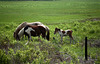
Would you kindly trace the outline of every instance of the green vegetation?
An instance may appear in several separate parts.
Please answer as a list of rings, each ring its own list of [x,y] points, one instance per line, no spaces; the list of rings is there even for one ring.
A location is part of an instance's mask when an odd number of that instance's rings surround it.
[[[97,64],[99,64],[100,62],[100,33],[100,27],[99,29],[100,23],[100,2],[92,0],[93,1],[78,1],[80,0],[75,1],[71,0],[72,1],[66,1],[62,0],[64,1],[9,1],[0,1],[0,63],[3,64],[40,64],[53,64],[57,63],[64,64],[68,63],[73,64],[73,63],[78,64],[82,63],[79,61],[83,61],[84,63],[84,40],[87,35],[88,38],[88,57],[92,59]],[[33,41],[27,45],[24,44],[27,42],[27,38],[22,40],[18,42],[13,38],[13,33],[19,24],[26,21],[29,22],[41,21],[39,22],[41,22],[50,28],[50,41],[45,40],[41,38],[43,42],[39,42],[37,37],[32,37]],[[63,42],[63,44],[60,44],[60,37],[58,34],[54,35],[54,29],[57,27],[64,30],[69,29],[73,30],[73,36],[75,40],[75,44],[72,43],[71,46],[69,42],[69,37],[64,37]],[[68,60],[69,57],[72,60]],[[52,38],[55,37],[55,40]]]

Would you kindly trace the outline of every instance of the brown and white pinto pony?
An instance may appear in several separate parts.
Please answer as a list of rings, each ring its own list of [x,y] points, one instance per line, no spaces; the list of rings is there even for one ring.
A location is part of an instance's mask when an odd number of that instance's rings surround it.
[[[40,39],[40,35],[43,36],[41,37],[45,39],[46,37],[46,30],[44,26],[40,26],[32,25],[27,25],[26,27],[22,28],[20,32],[18,34],[18,38],[19,40],[19,35],[23,33],[23,35],[28,36],[28,43],[27,41],[26,46],[31,39],[32,42],[32,40],[31,36],[35,36],[34,37],[38,36],[40,41],[42,41]]]
[[[49,36],[50,36],[49,29],[47,26],[43,25],[41,22],[33,22],[33,23],[27,23],[27,22],[24,22],[17,27],[16,30],[15,30],[13,35],[16,40],[20,40],[21,37],[23,36],[23,32],[22,31],[23,31],[24,27],[26,27],[27,25],[33,25],[33,26],[43,26],[46,29],[46,38],[47,38],[47,40],[49,40]],[[18,33],[21,32],[18,37]],[[18,38],[19,37],[19,38]]]
[[[58,32],[61,37],[61,44],[63,40],[63,36],[69,36],[70,38],[70,42],[71,44],[71,40],[72,38],[74,44],[74,38],[73,40],[72,33],[74,31],[70,30],[62,30],[58,28],[55,28],[54,34],[56,34]]]

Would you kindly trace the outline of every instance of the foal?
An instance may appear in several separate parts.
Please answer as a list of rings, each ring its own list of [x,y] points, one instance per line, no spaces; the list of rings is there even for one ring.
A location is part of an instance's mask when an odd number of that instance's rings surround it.
[[[54,34],[56,34],[58,32],[61,37],[61,43],[63,40],[63,36],[69,36],[70,38],[70,42],[71,44],[71,39],[72,39],[74,43],[74,40],[72,36],[72,32],[74,31],[70,30],[64,30],[66,31],[56,28],[55,29]]]

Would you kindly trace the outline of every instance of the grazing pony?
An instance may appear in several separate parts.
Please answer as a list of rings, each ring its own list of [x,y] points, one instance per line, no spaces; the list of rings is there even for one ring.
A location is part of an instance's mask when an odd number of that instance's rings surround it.
[[[24,27],[26,27],[28,25],[39,26],[43,26],[46,30],[46,34],[47,32],[46,37],[48,41],[49,39],[49,34],[50,36],[49,29],[49,28],[41,23],[42,22],[36,22],[30,23],[24,22],[18,26],[14,32],[14,34],[13,35],[16,40],[21,40],[19,39],[23,36],[24,32],[23,33]]]
[[[35,36],[33,37],[38,36],[40,41],[40,35],[43,36],[41,37],[45,39],[46,37],[46,28],[45,30],[44,26],[40,26],[30,25],[25,26],[27,27],[22,28],[20,32],[19,31],[17,39],[19,39],[19,35],[23,33],[25,36],[28,36],[28,42],[26,43],[27,45],[30,40],[32,41],[32,40],[31,36]]]
[[[61,37],[61,43],[63,40],[63,36],[69,36],[70,38],[70,42],[71,44],[71,39],[72,39],[74,43],[74,40],[72,36],[72,32],[74,31],[70,30],[64,30],[66,31],[56,28],[55,29],[54,34],[56,34],[58,32]]]

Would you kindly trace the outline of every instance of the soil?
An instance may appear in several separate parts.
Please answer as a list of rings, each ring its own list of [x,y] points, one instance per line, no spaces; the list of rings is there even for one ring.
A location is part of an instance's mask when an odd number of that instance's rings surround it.
[[[79,22],[83,22],[90,21],[100,21],[100,18],[86,18],[88,19],[80,20],[79,21]]]

